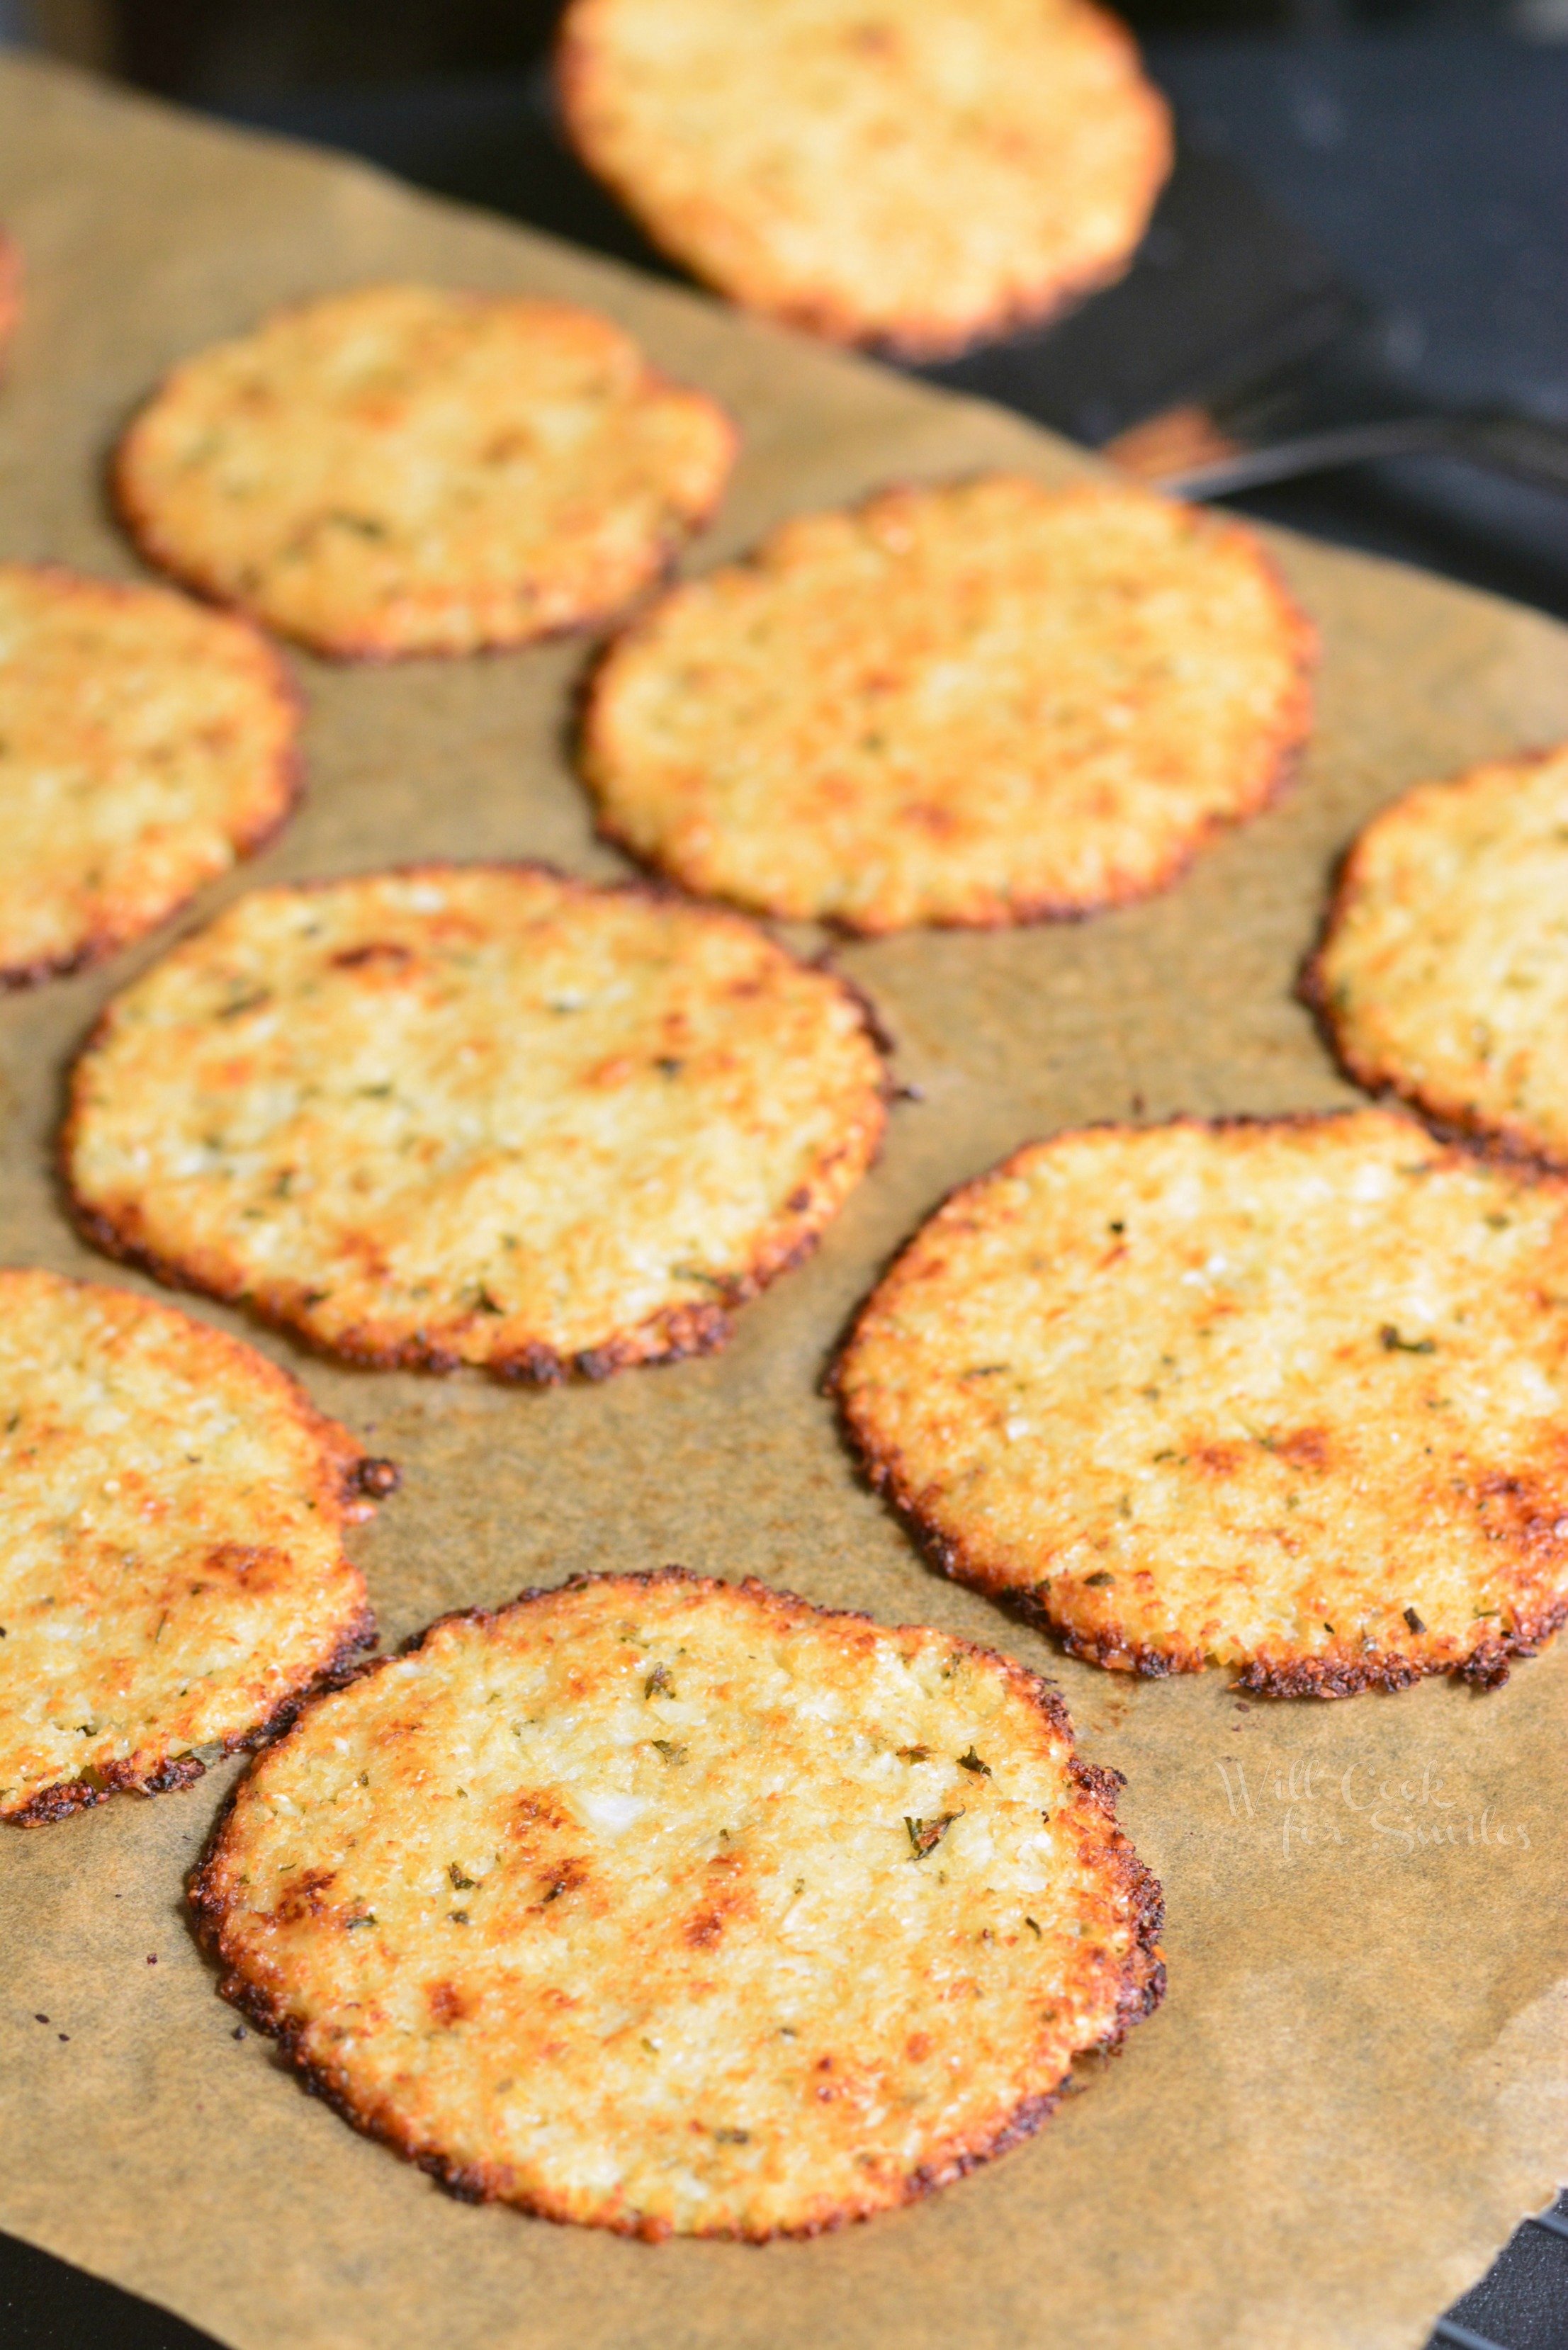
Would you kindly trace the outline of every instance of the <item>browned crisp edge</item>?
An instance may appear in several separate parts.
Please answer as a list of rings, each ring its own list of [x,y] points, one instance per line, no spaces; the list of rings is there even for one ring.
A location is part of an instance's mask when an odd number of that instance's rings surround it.
[[[650,634],[667,603],[685,592],[676,584],[650,600],[601,648],[580,683],[573,737],[574,763],[595,806],[597,837],[680,889],[705,902],[730,902],[753,919],[818,920],[828,931],[851,938],[875,938],[910,929],[997,930],[1044,922],[1080,920],[1162,894],[1174,886],[1213,842],[1277,803],[1293,786],[1313,722],[1312,676],[1321,650],[1318,631],[1291,595],[1273,556],[1245,524],[1186,510],[1199,533],[1246,553],[1274,608],[1293,673],[1271,727],[1262,730],[1258,782],[1249,795],[1228,811],[1212,813],[1168,853],[1158,869],[1112,881],[1095,897],[1009,896],[977,901],[965,910],[891,922],[837,914],[823,917],[779,904],[742,904],[701,889],[653,849],[645,850],[627,837],[605,806],[597,779],[595,739],[601,703],[616,657]],[[1006,475],[1004,469],[929,483],[888,482],[839,510],[857,517],[898,491],[935,491]],[[755,570],[764,563],[773,542],[798,515],[774,526],[742,556],[719,569]],[[1045,494],[1065,501],[1116,494],[1120,484],[1090,481]]]
[[[1423,1087],[1375,1054],[1359,1052],[1340,1019],[1324,976],[1326,956],[1337,927],[1364,886],[1363,862],[1373,836],[1386,819],[1401,814],[1415,793],[1434,788],[1459,791],[1498,766],[1540,766],[1562,755],[1564,745],[1524,749],[1476,763],[1448,778],[1419,780],[1370,817],[1337,860],[1317,939],[1295,982],[1297,997],[1312,1014],[1323,1041],[1345,1076],[1377,1099],[1403,1104],[1416,1111],[1442,1141],[1467,1145],[1495,1162],[1568,1175],[1568,1155],[1553,1152],[1524,1120],[1490,1117],[1434,1099]]]
[[[727,454],[710,499],[678,516],[670,512],[649,543],[645,577],[630,594],[607,602],[587,604],[569,619],[488,634],[472,647],[456,650],[389,642],[373,636],[332,635],[286,629],[266,619],[245,598],[230,593],[205,567],[174,548],[161,532],[155,512],[136,495],[130,478],[130,461],[140,425],[187,361],[177,361],[131,415],[108,455],[104,482],[110,510],[144,559],[204,601],[295,643],[323,660],[379,666],[419,660],[454,660],[510,651],[597,629],[670,578],[684,545],[709,525],[726,494],[742,439],[739,423],[720,400],[703,389],[677,381],[643,357],[640,391],[647,396],[670,390],[703,403],[727,437]],[[585,311],[587,306],[535,297],[469,292],[467,298],[476,305],[537,299],[550,307]],[[314,298],[273,307],[248,331],[254,333],[315,304]],[[612,320],[618,330],[642,350],[628,329]]]
[[[971,1197],[977,1197],[1042,1149],[1095,1134],[1130,1134],[1179,1128],[1211,1135],[1244,1130],[1302,1131],[1340,1125],[1366,1113],[1358,1106],[1342,1109],[1209,1117],[1183,1114],[1146,1126],[1113,1119],[1087,1122],[1020,1145],[992,1168],[952,1187],[883,1266],[871,1291],[852,1315],[824,1384],[836,1406],[842,1435],[871,1490],[887,1502],[928,1561],[944,1576],[971,1587],[1030,1625],[1051,1634],[1066,1653],[1085,1663],[1150,1678],[1204,1670],[1210,1659],[1201,1648],[1177,1638],[1161,1646],[1144,1645],[1110,1627],[1094,1634],[1078,1631],[1054,1615],[1044,1586],[1012,1585],[974,1559],[961,1537],[945,1534],[924,1514],[898,1449],[884,1445],[857,1419],[844,1389],[844,1370],[860,1334],[911,1251],[939,1214]],[[1530,1659],[1568,1617],[1568,1594],[1507,1633],[1486,1632],[1464,1655],[1442,1659],[1376,1651],[1361,1656],[1255,1656],[1240,1669],[1233,1686],[1270,1697],[1349,1697],[1369,1690],[1399,1690],[1428,1676],[1448,1675],[1489,1690],[1507,1681],[1511,1659]],[[1412,1135],[1455,1163],[1481,1155],[1431,1134],[1420,1121],[1407,1118]],[[1533,1172],[1516,1164],[1500,1171]]]
[[[1122,21],[1090,0],[1081,0],[1081,10],[1110,38],[1131,69],[1130,86],[1142,98],[1147,135],[1144,174],[1131,195],[1136,225],[1121,253],[1094,266],[1052,273],[961,326],[911,311],[894,328],[868,323],[855,307],[831,294],[780,299],[738,283],[724,284],[703,269],[680,237],[670,234],[637,186],[599,155],[588,123],[599,62],[597,45],[577,21],[587,10],[568,5],[557,33],[552,79],[558,118],[576,155],[636,222],[657,251],[739,307],[817,338],[909,363],[950,361],[993,341],[1043,328],[1125,276],[1147,231],[1154,204],[1173,167],[1175,146],[1169,106],[1147,74],[1137,45]]]
[[[338,1512],[341,1524],[362,1522],[400,1484],[400,1472],[393,1461],[367,1454],[348,1429],[321,1411],[298,1379],[254,1348],[160,1300],[136,1299],[149,1313],[182,1321],[255,1380],[258,1371],[318,1445],[318,1471],[327,1503]],[[194,1752],[168,1757],[145,1769],[116,1762],[39,1790],[17,1811],[0,1814],[0,1825],[27,1827],[44,1825],[103,1802],[118,1791],[151,1796],[192,1783],[203,1775],[210,1763]],[[346,1625],[333,1653],[298,1687],[283,1694],[269,1714],[251,1729],[206,1744],[212,1762],[273,1742],[290,1727],[308,1697],[352,1678],[359,1658],[377,1639],[377,1625],[361,1574],[347,1561],[359,1590],[360,1606]],[[110,1285],[57,1274],[69,1287],[104,1290]]]
[[[259,854],[281,833],[296,811],[304,791],[305,767],[301,738],[305,704],[302,690],[279,649],[244,615],[232,610],[224,616],[251,640],[245,650],[254,665],[258,682],[286,715],[288,729],[274,760],[269,794],[271,806],[261,822],[229,835],[236,863]],[[0,993],[29,988],[54,978],[69,976],[95,965],[143,937],[182,910],[218,876],[212,874],[168,900],[151,919],[119,924],[103,923],[67,954],[0,968]],[[24,567],[38,576],[119,602],[136,601],[151,592],[166,595],[171,590],[80,573],[61,563],[45,562]],[[4,329],[4,278],[0,273],[0,337]]]
[[[718,1351],[732,1336],[731,1313],[810,1256],[843,1202],[823,1211],[812,1183],[802,1184],[784,1203],[784,1212],[809,1221],[761,1238],[750,1262],[727,1277],[715,1301],[662,1308],[597,1347],[566,1356],[539,1341],[476,1365],[425,1330],[390,1342],[362,1327],[328,1342],[314,1328],[305,1293],[247,1287],[240,1278],[222,1285],[136,1239],[131,1218],[93,1208],[75,1190],[72,1168],[86,1071],[112,1030],[117,998],[109,1000],[84,1042],[67,1076],[66,1114],[57,1143],[57,1175],[67,1213],[83,1238],[107,1256],[140,1267],[162,1284],[242,1305],[264,1322],[286,1330],[319,1355],[369,1368],[418,1370],[444,1375],[470,1367],[508,1384],[555,1386],[574,1376],[596,1382],[628,1367],[671,1363]],[[863,991],[833,968],[800,958],[750,917],[699,900],[651,879],[592,883],[540,859],[430,859],[366,874],[323,878],[274,886],[301,895],[365,880],[477,872],[548,878],[576,899],[626,898],[658,908],[680,908],[703,921],[747,931],[795,968],[826,979],[852,1007],[878,1067],[879,1080],[869,1096],[867,1146],[855,1182],[875,1164],[883,1144],[891,1085],[880,1027]],[[826,1154],[815,1175],[826,1176],[846,1153]],[[467,1315],[443,1326],[450,1335],[475,1318]]]
[[[226,1937],[227,1906],[218,1881],[218,1864],[230,1821],[250,1777],[247,1772],[231,1787],[187,1884],[187,1900],[197,1943],[220,1970],[217,1991],[277,2043],[281,2059],[299,2073],[306,2094],[320,2098],[351,2126],[412,2162],[457,2199],[475,2203],[504,2201],[531,2216],[561,2224],[585,2224],[653,2243],[675,2232],[668,2223],[635,2218],[583,2220],[547,2196],[520,2194],[506,2165],[454,2162],[434,2152],[417,2152],[410,2133],[383,2112],[365,2110],[328,2071],[304,2053],[304,2021],[233,1966]],[[1002,1672],[1067,1745],[1067,1772],[1100,1831],[1107,1870],[1127,1900],[1133,1941],[1124,1965],[1113,2022],[1075,2062],[1111,2055],[1163,2000],[1167,1977],[1159,1939],[1164,1921],[1163,1890],[1116,1820],[1116,1797],[1123,1774],[1077,1760],[1070,1715],[1054,1685],[1011,1657],[951,1633],[938,1633],[951,1648]],[[573,1575],[557,1586],[531,1586],[497,1608],[476,1607],[449,1610],[405,1641],[396,1654],[371,1659],[346,1678],[365,1679],[414,1652],[449,1623],[487,1626],[564,1594],[611,1584],[636,1588],[675,1583],[709,1596],[735,1593],[776,1614],[864,1625],[887,1638],[933,1632],[931,1626],[885,1627],[861,1610],[826,1607],[751,1577],[733,1585],[673,1565],[641,1572]],[[699,2238],[762,2242],[814,2238],[912,2202],[957,2180],[1035,2134],[1073,2085],[1073,2064],[1052,2090],[1027,2095],[984,2142],[908,2172],[888,2199],[789,2226],[751,2232],[732,2228],[682,2230]]]

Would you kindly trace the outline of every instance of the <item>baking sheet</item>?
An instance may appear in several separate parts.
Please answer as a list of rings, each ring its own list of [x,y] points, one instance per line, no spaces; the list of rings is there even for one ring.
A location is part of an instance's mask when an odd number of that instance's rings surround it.
[[[1349,1098],[1291,992],[1334,855],[1367,812],[1420,775],[1568,731],[1568,632],[1545,619],[1390,566],[1281,539],[1281,562],[1325,636],[1318,733],[1294,795],[1216,850],[1167,899],[1086,924],[986,936],[911,934],[844,951],[898,1038],[898,1072],[924,1096],[896,1109],[887,1154],[812,1263],[744,1313],[723,1357],[555,1394],[339,1370],[250,1330],[331,1411],[404,1465],[405,1488],[356,1540],[389,1642],[445,1608],[592,1569],[680,1562],[987,1639],[1054,1674],[1090,1758],[1128,1773],[1121,1814],[1168,1895],[1169,1998],[1029,2146],[926,2204],[810,2244],[645,2246],[458,2204],[309,2100],[221,2002],[183,1924],[180,1889],[228,1778],[0,1841],[0,2225],[171,2306],[242,2350],[555,2350],[1000,2349],[1002,2345],[1410,2345],[1568,2171],[1568,1828],[1559,1794],[1568,1649],[1561,1645],[1491,1695],[1441,1685],[1337,1704],[1239,1704],[1221,1674],[1142,1685],[1089,1669],[929,1571],[852,1471],[817,1386],[836,1335],[885,1257],[947,1188],[1029,1137],[1078,1118],[1324,1106]],[[31,62],[0,64],[0,213],[26,249],[27,305],[0,400],[0,553],[135,573],[100,499],[101,462],[118,422],[171,360],[278,301],[389,274],[586,299],[626,321],[663,365],[725,399],[747,436],[735,487],[699,567],[789,512],[877,484],[1004,463],[1057,482],[1082,461],[1014,418],[917,387],[518,230],[411,194],[362,168],[222,130]],[[500,659],[357,670],[298,663],[308,702],[308,799],[284,839],[200,910],[259,879],[326,874],[425,855],[527,854],[610,875],[564,757],[566,715],[587,649],[576,639]],[[50,1182],[62,1067],[107,993],[158,951],[157,941],[97,973],[0,1002],[0,1258],[128,1280],[73,1240]]]

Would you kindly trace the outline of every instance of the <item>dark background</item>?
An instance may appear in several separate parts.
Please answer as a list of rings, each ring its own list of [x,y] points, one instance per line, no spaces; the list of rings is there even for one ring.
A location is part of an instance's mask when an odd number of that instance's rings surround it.
[[[935,374],[1095,444],[1163,406],[1213,395],[1205,368],[1133,407],[1103,399],[1102,368],[1080,369],[1085,337],[1114,359],[1176,348],[1195,314],[1185,275],[1155,284],[1171,252],[1229,247],[1232,293],[1247,247],[1276,273],[1283,258],[1247,201],[1254,192],[1307,248],[1303,265],[1364,303],[1372,331],[1320,377],[1297,431],[1438,405],[1513,410],[1568,430],[1568,0],[1121,0],[1178,114],[1183,161],[1130,286],[1102,298],[1039,352],[1005,348]],[[544,65],[561,0],[0,0],[0,30],[153,91],[257,126],[348,149],[436,192],[483,204],[649,267],[663,265],[565,150],[552,120]],[[1386,463],[1237,500],[1244,512],[1424,566],[1568,618],[1568,507],[1562,499],[1443,459]],[[1248,182],[1229,208],[1215,161]],[[1246,442],[1259,432],[1221,414]]]
[[[392,83],[428,77],[517,73],[537,61],[547,43],[559,0],[9,0],[0,7],[0,27],[159,92],[221,110],[292,90]],[[1143,35],[1271,33],[1317,36],[1357,28],[1383,31],[1425,26],[1568,36],[1566,0],[1125,0],[1118,11]]]

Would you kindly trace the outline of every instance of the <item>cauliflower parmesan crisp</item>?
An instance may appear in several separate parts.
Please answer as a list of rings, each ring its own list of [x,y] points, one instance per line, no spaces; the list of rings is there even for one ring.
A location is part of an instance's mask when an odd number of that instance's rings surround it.
[[[701,1580],[676,1570],[588,1577],[437,1622],[415,1645],[314,1706],[240,1784],[191,1887],[200,1931],[224,1971],[223,1986],[341,2113],[464,2195],[645,2237],[810,2235],[940,2188],[1038,2128],[1082,2052],[1111,2048],[1160,1998],[1160,1891],[1115,1823],[1113,1777],[1076,1762],[1067,1716],[1045,1685],[1013,1661],[927,1627],[891,1630],[763,1587]]]
[[[535,1381],[707,1350],[728,1336],[726,1307],[747,1298],[808,1250],[876,1154],[885,1120],[883,1065],[859,998],[837,977],[792,958],[748,922],[629,888],[595,888],[532,866],[424,868],[249,895],[111,1002],[75,1072],[64,1153],[82,1227],[110,1252],[257,1310],[351,1361],[446,1370],[463,1363]]]
[[[264,843],[287,817],[297,785],[296,697],[280,660],[246,623],[205,610],[170,590],[86,577],[55,567],[1,564],[0,583],[0,986],[23,984],[93,962],[152,929],[201,887]]]
[[[292,308],[180,364],[133,423],[119,449],[115,483],[121,509],[143,553],[182,580],[327,655],[456,654],[515,644],[615,612],[655,578],[674,549],[718,504],[733,459],[734,428],[709,397],[666,382],[610,319],[561,303],[398,285],[363,287]]]
[[[27,1269],[0,1272],[0,1820],[38,1825],[121,1790],[154,1794],[199,1778],[207,1760],[266,1736],[310,1686],[338,1672],[375,1634],[362,1579],[342,1550],[342,1531],[397,1483],[391,1464],[366,1459],[348,1431],[320,1415],[293,1379],[252,1349],[171,1308],[119,1290]]]
[[[825,336],[931,357],[1043,318],[1073,298],[1121,276],[1141,237],[1173,155],[1168,113],[1120,22],[1081,0],[575,0],[565,19],[558,75],[566,121],[579,151],[665,250],[734,300]]]
[[[611,649],[592,681],[581,758],[607,835],[691,889],[785,918],[819,917],[865,933],[922,923],[989,926],[1092,910],[1166,887],[1211,834],[1260,808],[1277,789],[1308,726],[1312,635],[1250,533],[1132,488],[1049,490],[1022,477],[994,475],[952,485],[888,490],[858,508],[795,517],[773,533],[753,557],[670,591]]]
[[[1395,1091],[1448,1127],[1493,1139],[1504,1148],[1568,1169],[1568,744],[1552,752],[1481,764],[1452,781],[1421,784],[1376,817],[1361,835],[1346,862],[1323,947],[1308,972],[1305,991],[1323,1014],[1345,1065],[1360,1084]]]
[[[871,1471],[954,1576],[1036,1614],[1086,1660],[1157,1675],[1219,1662],[1240,1669],[1241,1685],[1275,1694],[1339,1696],[1447,1671],[1491,1686],[1568,1614],[1568,1185],[1443,1147],[1402,1114],[1366,1111],[1252,1122],[1089,1128],[1028,1147],[952,1196],[909,1244],[862,1312],[836,1373],[845,1419]]]

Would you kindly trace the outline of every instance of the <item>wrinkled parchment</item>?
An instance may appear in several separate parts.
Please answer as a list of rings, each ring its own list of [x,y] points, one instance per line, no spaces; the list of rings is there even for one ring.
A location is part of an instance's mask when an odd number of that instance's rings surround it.
[[[1282,539],[1280,560],[1325,634],[1317,739],[1293,796],[1215,851],[1166,899],[1087,924],[991,936],[912,935],[849,950],[843,961],[879,1003],[925,1099],[898,1107],[886,1157],[812,1263],[749,1310],[722,1357],[550,1395],[335,1369],[262,1334],[322,1404],[405,1465],[405,1489],[356,1540],[389,1641],[443,1609],[589,1568],[682,1562],[989,1639],[1056,1675],[1090,1756],[1129,1774],[1122,1814],[1168,1890],[1169,2000],[1032,2145],[923,2206],[810,2244],[644,2246],[457,2204],[311,2102],[219,2001],[182,1921],[180,1888],[227,1779],[0,1841],[0,2224],[163,2302],[243,2350],[833,2350],[1138,2345],[1410,2345],[1568,2169],[1568,1827],[1560,1796],[1568,1648],[1523,1666],[1496,1695],[1433,1685],[1393,1698],[1240,1707],[1221,1675],[1138,1686],[1080,1665],[930,1571],[851,1471],[817,1382],[836,1335],[886,1254],[951,1183],[1057,1123],[1129,1112],[1275,1110],[1347,1098],[1291,988],[1334,854],[1367,812],[1419,775],[1568,732],[1568,634],[1546,620],[1397,568]],[[670,369],[721,394],[747,436],[735,489],[699,566],[812,503],[1000,461],[1056,481],[1080,461],[1028,426],[726,315],[720,307],[287,145],[233,135],[33,64],[0,68],[0,213],[26,247],[27,307],[0,400],[0,552],[134,572],[100,498],[101,460],[118,422],[171,360],[281,300],[388,274],[585,298],[623,318]],[[511,657],[363,671],[298,664],[308,699],[309,798],[282,841],[202,910],[254,878],[319,875],[418,855],[534,854],[610,874],[563,756],[565,714],[587,648],[572,640]],[[106,993],[157,951],[156,941],[95,974],[0,1003],[0,1257],[119,1277],[73,1241],[50,1184],[61,1069]]]

